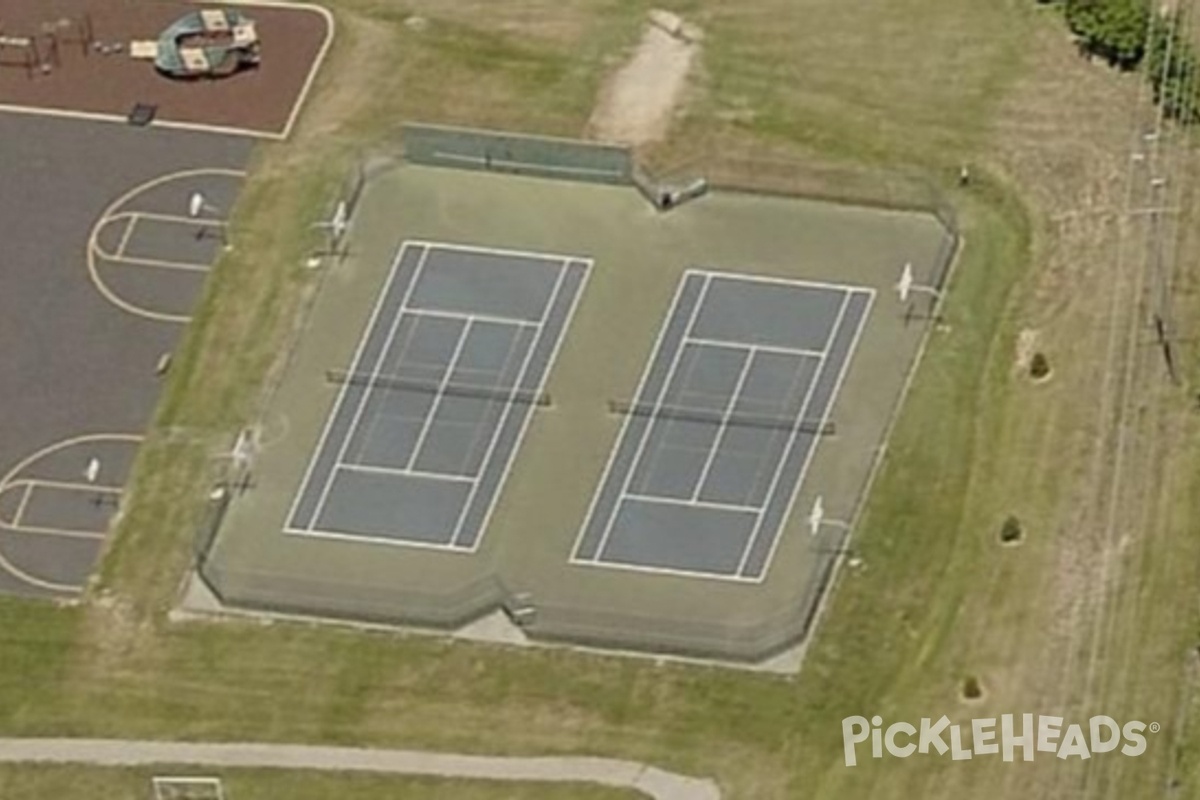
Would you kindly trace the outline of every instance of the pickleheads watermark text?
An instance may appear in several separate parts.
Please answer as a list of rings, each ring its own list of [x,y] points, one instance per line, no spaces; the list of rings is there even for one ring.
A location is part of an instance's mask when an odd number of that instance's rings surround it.
[[[846,766],[856,766],[860,755],[858,746],[869,741],[871,757],[879,760],[885,754],[902,759],[917,754],[950,755],[951,760],[968,760],[978,756],[1001,756],[1006,762],[1015,761],[1019,750],[1022,761],[1033,761],[1038,753],[1052,754],[1059,759],[1089,759],[1094,754],[1117,752],[1129,757],[1138,756],[1145,752],[1147,745],[1146,733],[1156,734],[1161,728],[1157,722],[1146,723],[1135,720],[1121,724],[1109,716],[1093,716],[1084,724],[1074,723],[1064,726],[1064,717],[1032,714],[1006,714],[999,717],[975,719],[963,724],[953,723],[944,715],[938,719],[922,718],[916,725],[905,722],[892,722],[885,727],[883,717],[850,716],[841,721]]]

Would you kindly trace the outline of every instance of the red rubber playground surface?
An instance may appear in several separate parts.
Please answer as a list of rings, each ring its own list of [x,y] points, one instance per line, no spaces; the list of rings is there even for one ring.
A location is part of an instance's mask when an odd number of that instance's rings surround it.
[[[74,113],[124,119],[137,102],[157,106],[156,123],[222,129],[227,132],[278,138],[286,137],[333,34],[332,18],[317,6],[284,4],[259,5],[238,3],[234,6],[256,22],[262,48],[262,63],[257,67],[223,79],[176,80],[159,75],[150,62],[133,59],[128,52],[131,40],[155,39],[163,29],[199,5],[185,2],[109,0],[5,0],[0,11],[0,35],[35,39],[41,62],[51,62],[49,70],[30,66],[26,49],[0,46],[0,109]],[[82,20],[89,19],[93,46],[88,48],[80,33]],[[44,30],[58,30],[56,49]]]

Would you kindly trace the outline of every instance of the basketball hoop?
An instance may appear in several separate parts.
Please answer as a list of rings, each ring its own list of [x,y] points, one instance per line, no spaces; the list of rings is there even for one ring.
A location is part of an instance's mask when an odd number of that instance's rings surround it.
[[[202,213],[206,212],[210,214],[215,214],[216,210],[207,200],[203,194],[198,191],[192,193],[189,199],[188,210],[188,216],[195,219],[200,217]]]

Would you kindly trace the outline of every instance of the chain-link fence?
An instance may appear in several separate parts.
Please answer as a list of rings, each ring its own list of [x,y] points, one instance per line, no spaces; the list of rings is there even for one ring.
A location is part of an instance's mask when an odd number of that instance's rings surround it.
[[[323,578],[312,571],[289,571],[284,563],[271,570],[239,565],[235,551],[210,558],[223,518],[247,477],[231,471],[211,494],[196,536],[196,567],[217,598],[248,608],[453,629],[500,607],[532,636],[589,644],[757,662],[802,640],[807,634],[840,557],[845,555],[844,541],[818,555],[793,576],[797,589],[777,594],[781,598],[768,614],[703,618],[699,615],[670,615],[650,606],[637,613],[599,602],[570,602],[570,592],[556,597],[533,597],[511,591],[497,574],[446,582],[430,589],[349,581],[342,575]],[[780,157],[724,152],[653,170],[636,164],[629,149],[584,142],[411,124],[404,128],[404,152],[407,159],[422,164],[635,186],[661,210],[663,191],[703,185],[726,191],[772,194],[932,214],[947,231],[928,281],[939,288],[947,281],[959,240],[957,215],[936,183],[916,175],[870,169],[816,165]],[[373,177],[396,166],[395,153],[356,161],[339,196],[351,221]],[[318,277],[311,288],[293,330],[265,386],[260,406],[264,417],[289,366],[323,279]],[[855,508],[862,508],[870,479],[863,483]]]
[[[567,139],[500,132],[407,123],[403,129],[404,158],[410,162],[427,165],[499,172],[596,183],[625,184],[630,183],[633,167],[632,153],[627,147]]]
[[[745,619],[722,618],[711,614],[668,615],[649,605],[643,613],[604,608],[593,604],[585,605],[530,599],[529,620],[523,627],[533,637],[608,648],[616,648],[749,663],[761,662],[800,643],[808,632],[820,599],[833,573],[835,549],[816,558],[807,574],[792,574],[797,586],[803,587],[799,593],[778,602],[773,611],[748,615]]]
[[[329,573],[325,580],[308,571],[304,573],[250,568],[238,563],[237,558],[223,558],[201,561],[201,574],[210,590],[223,602],[240,607],[280,613],[351,619],[358,621],[454,629],[505,605],[511,596],[498,576],[490,575],[459,584],[439,583],[437,589],[426,591],[411,585],[403,586],[396,580],[384,586],[361,581],[348,581],[343,574]]]

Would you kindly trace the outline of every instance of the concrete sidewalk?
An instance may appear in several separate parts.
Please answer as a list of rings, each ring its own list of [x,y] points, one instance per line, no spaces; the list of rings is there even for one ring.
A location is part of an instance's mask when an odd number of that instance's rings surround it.
[[[721,793],[714,782],[675,774],[636,762],[592,757],[495,757],[417,751],[259,743],[206,743],[84,739],[30,739],[0,739],[0,762],[84,763],[100,766],[138,766],[165,764],[241,768],[271,768],[369,772],[470,779],[510,781],[585,782],[637,790],[656,800],[719,800]]]

